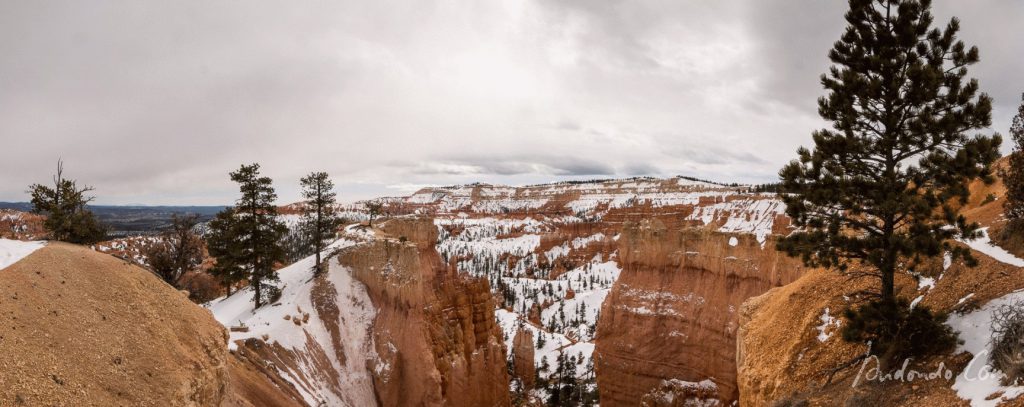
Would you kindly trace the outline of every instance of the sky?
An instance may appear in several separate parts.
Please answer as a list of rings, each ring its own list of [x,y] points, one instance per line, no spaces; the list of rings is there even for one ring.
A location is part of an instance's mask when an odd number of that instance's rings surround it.
[[[833,0],[638,1],[554,0],[435,1],[349,0],[300,2],[252,1],[0,1],[0,201],[27,201],[27,185],[47,182],[61,158],[67,175],[94,187],[97,204],[229,205],[238,194],[227,174],[244,163],[260,162],[263,174],[273,178],[282,202],[299,201],[298,179],[311,171],[329,172],[343,201],[408,194],[423,186],[480,182],[517,185],[572,179],[687,175],[726,182],[767,183],[823,123],[816,114],[816,99],[823,94],[818,77],[828,68],[827,52],[844,28],[845,2]],[[1017,40],[1024,10],[1021,0],[935,0],[936,21],[943,24],[954,15],[962,20],[961,39],[980,48],[982,61],[969,72],[995,100],[992,131],[1006,133],[1024,90],[1024,41]]]

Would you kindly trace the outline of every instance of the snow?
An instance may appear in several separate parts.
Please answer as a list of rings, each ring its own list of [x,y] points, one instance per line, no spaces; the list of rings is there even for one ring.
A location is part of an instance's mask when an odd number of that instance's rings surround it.
[[[918,290],[931,289],[935,287],[936,282],[935,278],[922,276],[918,276]]]
[[[834,331],[829,329],[831,327],[837,328],[842,324],[839,320],[830,315],[830,310],[827,306],[820,317],[821,324],[816,328],[818,332],[817,339],[820,342],[825,342],[833,335]]]
[[[923,299],[925,295],[923,294],[917,297],[911,302],[909,307],[910,309],[914,309],[921,300],[923,300]]]
[[[293,371],[287,366],[277,366],[285,379],[292,383],[309,405],[372,405],[376,403],[371,376],[367,367],[368,362],[380,370],[381,365],[369,334],[375,311],[363,285],[352,277],[351,271],[336,261],[331,262],[326,277],[333,285],[337,292],[336,300],[340,311],[339,320],[335,322],[341,327],[341,342],[346,360],[342,363],[331,350],[324,352],[335,370],[340,373],[342,394],[333,394],[327,378],[315,373],[312,360],[301,356],[310,353],[310,338],[322,349],[334,349],[330,334],[313,305],[311,295],[314,284],[311,269],[315,261],[312,255],[278,271],[280,281],[276,283],[282,290],[281,299],[276,303],[253,310],[253,291],[247,287],[229,297],[217,299],[207,305],[220,323],[226,327],[239,326],[248,327],[248,332],[231,332],[229,347],[235,349],[236,341],[252,338],[260,338],[295,352],[298,371]],[[341,240],[329,246],[328,251],[353,245],[353,241]],[[309,320],[297,326],[291,319],[304,317],[309,314]]]
[[[988,227],[980,229],[981,235],[978,239],[962,241],[972,249],[985,254],[1000,262],[1018,267],[1024,267],[1024,260],[1015,256],[1004,249],[992,243],[987,233]]]
[[[12,240],[0,238],[0,270],[4,269],[10,266],[44,246],[45,242],[39,241],[25,242],[27,241]]]
[[[950,316],[947,324],[958,332],[963,343],[958,346],[957,352],[968,351],[974,356],[962,373],[957,376],[952,387],[960,398],[970,401],[971,407],[996,407],[1001,401],[1014,399],[1024,393],[1024,386],[1003,386],[999,383],[1004,374],[994,370],[990,363],[991,320],[993,311],[1003,305],[1013,304],[1024,299],[1024,292],[1019,290],[990,301],[979,309],[965,314],[954,314]],[[991,395],[1002,392],[1001,396],[988,399]],[[960,302],[973,295],[971,294]]]
[[[733,236],[729,238],[729,245],[733,247],[737,246],[738,244],[739,243],[737,238]]]
[[[785,212],[785,204],[776,199],[751,199],[739,199],[707,205],[697,206],[687,218],[689,220],[699,220],[706,225],[715,223],[725,219],[724,224],[717,230],[727,233],[736,233],[753,234],[763,248],[768,236],[772,233],[775,217]]]

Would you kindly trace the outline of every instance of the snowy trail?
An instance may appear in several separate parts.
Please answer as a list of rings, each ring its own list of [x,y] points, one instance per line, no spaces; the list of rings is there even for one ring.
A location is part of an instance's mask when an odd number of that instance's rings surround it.
[[[1024,259],[1019,258],[991,242],[987,232],[988,227],[980,229],[981,235],[978,239],[962,241],[972,249],[987,255],[1003,263],[1018,267],[1024,267]]]
[[[0,271],[10,266],[44,246],[46,242],[36,241],[29,242],[5,239],[0,238]]]

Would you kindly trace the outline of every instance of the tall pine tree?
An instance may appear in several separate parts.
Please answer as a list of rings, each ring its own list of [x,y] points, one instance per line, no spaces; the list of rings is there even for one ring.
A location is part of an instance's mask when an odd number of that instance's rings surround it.
[[[1014,117],[1010,130],[1010,137],[1015,145],[1008,159],[1008,166],[1000,174],[1006,188],[1006,196],[1003,204],[1006,217],[1009,223],[1005,231],[1012,235],[1020,234],[1024,229],[1024,191],[1024,95],[1022,95],[1022,102],[1018,110],[1018,114]]]
[[[968,183],[976,177],[991,181],[990,165],[999,155],[1000,137],[967,134],[990,125],[991,99],[980,92],[977,80],[966,79],[967,67],[980,60],[977,48],[967,47],[956,38],[960,23],[954,17],[944,29],[933,29],[930,0],[850,0],[846,20],[849,25],[828,56],[834,64],[821,81],[829,95],[818,100],[819,112],[833,127],[813,132],[814,149],[799,148],[798,158],[781,169],[783,199],[797,231],[779,241],[777,248],[792,256],[799,256],[808,266],[820,266],[850,273],[850,263],[860,264],[855,275],[874,277],[878,283],[871,302],[858,311],[848,311],[844,337],[849,340],[873,340],[876,354],[892,357],[907,351],[910,343],[932,338],[913,338],[903,325],[910,321],[929,321],[920,327],[919,334],[944,337],[942,328],[922,306],[910,314],[895,292],[894,277],[909,260],[938,256],[947,251],[972,263],[968,249],[950,243],[953,238],[974,238],[979,225],[967,222],[957,209],[969,196]],[[949,339],[935,345],[948,346]]]
[[[330,242],[336,237],[337,229],[341,223],[336,211],[336,195],[333,191],[334,185],[326,172],[314,172],[301,179],[302,194],[306,200],[303,206],[303,214],[302,231],[306,236],[306,241],[310,242],[315,252],[314,276],[323,272],[323,266],[321,260],[321,253]]]
[[[247,278],[254,291],[254,302],[256,308],[272,300],[278,290],[271,282],[279,280],[274,270],[275,263],[285,261],[285,252],[279,242],[287,232],[287,227],[277,219],[278,212],[274,203],[277,197],[272,185],[272,180],[259,174],[259,164],[241,165],[237,171],[230,173],[231,180],[239,184],[241,195],[235,206],[219,214],[212,224],[211,254],[221,254],[216,258],[219,265],[223,260],[223,268],[216,270],[217,274],[228,277],[226,281],[231,281],[231,275],[239,269],[244,270]]]

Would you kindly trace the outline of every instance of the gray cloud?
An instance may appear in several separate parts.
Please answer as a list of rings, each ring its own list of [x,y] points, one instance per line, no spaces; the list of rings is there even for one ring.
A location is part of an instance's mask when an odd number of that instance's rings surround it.
[[[844,3],[824,0],[719,2],[547,1],[476,2],[344,0],[298,8],[272,2],[122,1],[5,2],[0,13],[0,200],[25,200],[26,185],[47,180],[58,157],[64,157],[70,174],[95,187],[101,203],[225,203],[236,194],[226,174],[242,163],[259,162],[275,181],[283,201],[298,199],[296,181],[309,170],[326,170],[334,176],[345,200],[395,193],[393,186],[482,182],[522,184],[587,177],[684,174],[725,181],[758,182],[768,181],[821,124],[814,103],[822,93],[817,78],[828,66],[826,53],[843,28]],[[983,61],[971,71],[996,101],[993,127],[1004,132],[1019,101],[1024,43],[1014,40],[1016,23],[1024,19],[1024,3],[1015,0],[939,1],[935,7],[939,22],[959,15],[965,41],[980,46]]]

